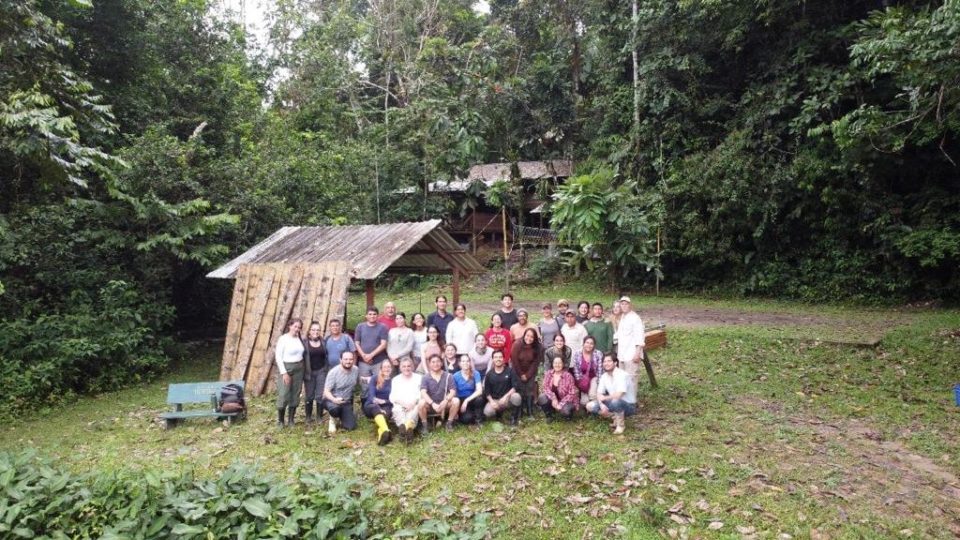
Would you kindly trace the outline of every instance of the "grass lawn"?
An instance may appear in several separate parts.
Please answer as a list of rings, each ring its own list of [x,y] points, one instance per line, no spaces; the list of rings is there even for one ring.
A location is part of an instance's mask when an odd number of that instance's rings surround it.
[[[418,521],[425,513],[417,498],[430,497],[439,503],[429,512],[449,514],[456,523],[482,511],[491,513],[498,538],[598,538],[617,534],[629,538],[836,538],[949,537],[960,534],[960,410],[953,401],[952,385],[960,381],[960,312],[939,310],[901,311],[752,302],[634,298],[641,312],[677,307],[774,314],[803,314],[832,317],[815,324],[730,324],[674,329],[669,326],[670,345],[654,354],[660,389],[640,385],[641,414],[628,420],[626,435],[613,437],[606,423],[584,418],[571,423],[547,423],[540,418],[515,430],[495,423],[433,434],[411,446],[375,446],[372,424],[364,420],[356,432],[329,435],[302,425],[281,432],[275,428],[272,398],[252,399],[249,422],[229,427],[201,419],[166,432],[154,417],[163,409],[167,383],[215,379],[219,371],[220,346],[197,348],[161,382],[80,400],[61,410],[44,412],[0,430],[0,449],[36,448],[76,470],[195,467],[213,474],[235,460],[260,463],[264,469],[284,474],[298,466],[357,475],[376,485],[387,504],[381,523],[392,530]],[[523,307],[564,296],[572,300],[601,298],[597,291],[525,289],[517,297]],[[851,338],[867,327],[883,335],[877,348],[819,343],[815,338]],[[385,294],[409,315],[420,308],[420,293]],[[496,303],[496,292],[466,289],[464,302],[486,308]],[[363,298],[352,294],[349,310],[354,324],[359,318]],[[433,293],[423,293],[423,312],[431,312]]]

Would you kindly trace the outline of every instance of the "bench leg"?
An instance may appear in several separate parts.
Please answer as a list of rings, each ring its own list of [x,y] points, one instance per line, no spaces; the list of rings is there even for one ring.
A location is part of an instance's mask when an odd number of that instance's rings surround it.
[[[642,360],[649,379],[652,388],[657,388],[658,386],[653,370],[652,365],[647,354],[645,350],[643,352]]]
[[[164,425],[164,429],[168,430],[173,429],[176,425],[176,419],[165,419]]]

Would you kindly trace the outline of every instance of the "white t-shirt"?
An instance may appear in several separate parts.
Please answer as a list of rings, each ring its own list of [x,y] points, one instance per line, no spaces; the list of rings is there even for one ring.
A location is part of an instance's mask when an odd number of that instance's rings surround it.
[[[567,324],[563,324],[560,331],[564,337],[566,345],[571,349],[574,355],[582,350],[584,339],[589,335],[586,329],[581,323],[577,322],[572,327]]]
[[[645,346],[645,329],[641,317],[634,311],[630,311],[622,316],[615,337],[617,344],[617,356],[620,362],[631,362],[636,354],[637,346]]]
[[[420,389],[422,378],[421,374],[414,373],[408,378],[401,374],[395,377],[391,381],[391,391],[389,397],[389,401],[396,405],[403,403],[416,403],[420,398]]]
[[[469,318],[464,318],[462,321],[456,318],[448,323],[446,331],[446,344],[455,344],[458,354],[468,354],[469,350],[475,346],[475,338],[479,331],[475,322]]]
[[[606,395],[610,395],[623,392],[622,398],[625,402],[635,404],[636,402],[636,385],[627,372],[618,367],[613,370],[612,374],[605,372],[601,375],[598,381],[597,392],[597,396]]]
[[[275,360],[280,374],[282,375],[287,373],[284,363],[297,363],[302,361],[305,349],[301,340],[288,334],[283,334],[278,340],[275,351]]]

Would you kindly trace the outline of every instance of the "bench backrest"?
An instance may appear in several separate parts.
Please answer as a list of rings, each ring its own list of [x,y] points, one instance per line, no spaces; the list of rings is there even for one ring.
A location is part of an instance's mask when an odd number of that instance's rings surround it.
[[[212,395],[219,398],[221,390],[226,384],[236,384],[243,388],[244,384],[243,379],[238,381],[187,383],[170,384],[168,389],[167,404],[210,403]]]

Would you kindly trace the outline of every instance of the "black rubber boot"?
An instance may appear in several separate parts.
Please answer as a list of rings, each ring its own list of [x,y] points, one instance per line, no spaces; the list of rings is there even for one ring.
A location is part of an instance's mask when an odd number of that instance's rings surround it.
[[[313,401],[305,401],[305,421],[307,424],[311,424],[314,422],[313,415]]]
[[[288,407],[287,410],[287,425],[290,426],[294,426],[294,422],[296,411],[296,407]]]
[[[285,409],[283,408],[278,408],[277,411],[277,418],[278,416],[277,424],[280,428],[284,427],[285,423]]]
[[[511,416],[510,425],[512,426],[516,426],[519,424],[519,420],[521,413],[521,407],[514,407],[511,412]]]

